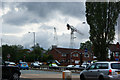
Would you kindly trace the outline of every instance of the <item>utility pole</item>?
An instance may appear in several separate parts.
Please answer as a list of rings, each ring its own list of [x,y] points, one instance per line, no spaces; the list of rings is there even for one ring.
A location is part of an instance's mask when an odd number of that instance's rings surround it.
[[[33,51],[34,55],[34,63],[35,61],[35,50],[34,52],[35,48],[35,32],[27,32],[29,33],[33,33],[33,37],[34,39],[33,40],[34,46],[33,50],[34,49]]]

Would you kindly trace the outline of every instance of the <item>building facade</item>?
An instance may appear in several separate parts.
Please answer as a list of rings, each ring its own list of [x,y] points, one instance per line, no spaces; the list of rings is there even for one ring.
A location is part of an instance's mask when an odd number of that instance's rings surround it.
[[[61,65],[65,66],[68,65],[72,64],[73,65],[80,65],[81,63],[87,61],[85,62],[89,62],[93,60],[93,58],[92,54],[88,51],[86,54],[85,50],[77,49],[63,48],[59,48],[55,47],[51,49],[52,50],[47,53],[51,55],[52,55],[54,59],[55,60],[56,60],[61,63]]]
[[[110,44],[109,47],[109,54],[112,55],[113,55],[115,61],[120,61],[120,45],[117,41],[117,44]]]

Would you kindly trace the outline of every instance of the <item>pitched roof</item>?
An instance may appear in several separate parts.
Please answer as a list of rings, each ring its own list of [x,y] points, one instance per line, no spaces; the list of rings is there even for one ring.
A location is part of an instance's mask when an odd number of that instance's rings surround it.
[[[82,52],[83,54],[84,50],[79,49],[75,49],[65,48],[55,48],[53,49],[60,53],[69,54],[72,52],[77,52],[81,53]]]
[[[120,52],[120,45],[118,46],[115,44],[111,44],[108,46],[111,51],[114,52]]]

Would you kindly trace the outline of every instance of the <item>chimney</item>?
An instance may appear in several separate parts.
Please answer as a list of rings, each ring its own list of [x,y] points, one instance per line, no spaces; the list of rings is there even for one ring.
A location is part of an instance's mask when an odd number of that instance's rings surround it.
[[[57,48],[57,45],[52,45],[52,49],[53,49]]]

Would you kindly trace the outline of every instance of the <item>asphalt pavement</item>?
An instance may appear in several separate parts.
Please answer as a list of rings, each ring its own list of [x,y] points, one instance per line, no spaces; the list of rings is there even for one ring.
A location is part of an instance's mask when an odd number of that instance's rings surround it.
[[[22,78],[19,80],[62,80],[62,72],[55,72],[51,71],[53,72],[49,71],[45,71],[35,70],[21,70],[21,74],[22,73],[20,77]],[[73,73],[72,73],[72,80],[80,80],[79,77],[80,79],[79,74]]]

